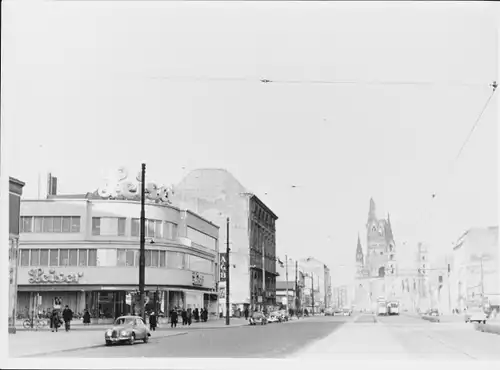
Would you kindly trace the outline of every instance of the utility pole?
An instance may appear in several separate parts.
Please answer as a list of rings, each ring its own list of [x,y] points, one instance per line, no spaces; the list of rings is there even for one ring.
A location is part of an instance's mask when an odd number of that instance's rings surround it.
[[[262,310],[264,314],[266,311],[266,305],[267,301],[266,292],[266,275],[265,256],[265,241],[263,241],[262,244],[262,266],[263,286],[263,310]]]
[[[451,266],[449,262],[447,265],[447,270],[448,286],[448,290],[449,312],[452,313],[452,309],[451,294],[451,285],[450,276]]]
[[[298,261],[296,261],[295,264],[295,304],[295,312],[298,318],[299,301],[298,290]]]
[[[286,311],[288,314],[289,304],[289,300],[288,283],[288,259],[287,255],[285,255],[286,263],[285,270],[286,268]]]
[[[230,241],[229,237],[230,221],[229,217],[227,217],[226,243],[226,325],[230,325]]]
[[[480,274],[481,292],[481,299],[483,303],[484,301],[484,278],[483,261],[483,255],[481,255],[480,258],[480,268],[481,276]]]
[[[312,272],[311,273],[311,290],[312,310],[312,314],[314,317],[314,303],[315,305],[314,298],[314,276]]]
[[[140,224],[140,247],[139,270],[139,286],[140,304],[139,304],[141,315],[145,322],[145,191],[145,182],[146,164],[142,162],[141,169],[141,201]]]

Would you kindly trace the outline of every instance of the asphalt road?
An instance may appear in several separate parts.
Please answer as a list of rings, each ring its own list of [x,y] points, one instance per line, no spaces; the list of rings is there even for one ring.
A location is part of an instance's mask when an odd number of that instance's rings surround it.
[[[353,321],[350,317],[316,317],[280,324],[270,324],[263,326],[247,326],[223,329],[212,329],[194,330],[184,335],[167,338],[151,340],[148,344],[138,342],[134,345],[121,345],[109,347],[100,347],[82,350],[49,354],[45,357],[86,357],[90,358],[137,357],[151,358],[156,357],[225,358],[284,358],[310,344],[327,336],[338,329],[346,322]]]

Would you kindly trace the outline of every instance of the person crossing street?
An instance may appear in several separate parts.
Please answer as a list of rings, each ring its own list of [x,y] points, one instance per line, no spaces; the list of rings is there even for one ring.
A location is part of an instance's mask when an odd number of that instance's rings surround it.
[[[65,329],[67,333],[70,329],[70,323],[73,318],[73,313],[71,309],[70,309],[68,305],[66,305],[62,313],[63,318],[65,325]]]

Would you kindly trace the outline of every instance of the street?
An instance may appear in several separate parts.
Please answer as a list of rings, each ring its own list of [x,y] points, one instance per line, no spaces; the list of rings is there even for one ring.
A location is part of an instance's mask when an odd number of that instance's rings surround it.
[[[338,329],[347,321],[352,321],[352,318],[334,317],[311,317],[280,324],[270,324],[263,326],[246,326],[227,329],[209,329],[192,331],[186,334],[169,338],[153,339],[147,344],[137,342],[134,346],[123,345],[108,347],[103,346],[96,348],[51,354],[46,357],[88,357],[92,358],[115,357],[182,357],[215,358],[227,357],[232,358],[285,358],[312,342],[322,339]]]
[[[370,314],[359,314],[352,317],[312,317],[282,324],[271,324],[264,326],[245,326],[226,329],[210,329],[196,330],[176,336],[163,338],[154,338],[147,344],[141,343],[108,347],[102,346],[94,348],[53,353],[48,353],[44,357],[100,358],[111,357],[141,357],[242,358],[283,358],[353,360],[362,355],[375,360],[500,360],[500,336],[476,331],[473,326],[462,322],[432,323],[416,317],[404,316],[377,317]],[[70,335],[79,335],[75,332]]]

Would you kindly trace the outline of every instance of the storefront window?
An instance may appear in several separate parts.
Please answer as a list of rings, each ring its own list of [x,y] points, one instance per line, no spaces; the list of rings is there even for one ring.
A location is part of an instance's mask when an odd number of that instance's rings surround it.
[[[39,266],[40,262],[40,250],[38,249],[32,249],[31,252],[31,258],[30,265],[33,266]]]
[[[86,249],[80,249],[78,250],[79,258],[79,266],[87,266],[87,254],[88,250]]]
[[[91,267],[97,266],[97,250],[95,249],[89,249],[88,252],[88,266],[93,266]]]
[[[48,266],[49,264],[49,250],[45,249],[41,249],[40,252],[40,266]]]
[[[58,266],[59,264],[59,250],[57,249],[50,249],[49,260],[49,266]]]

